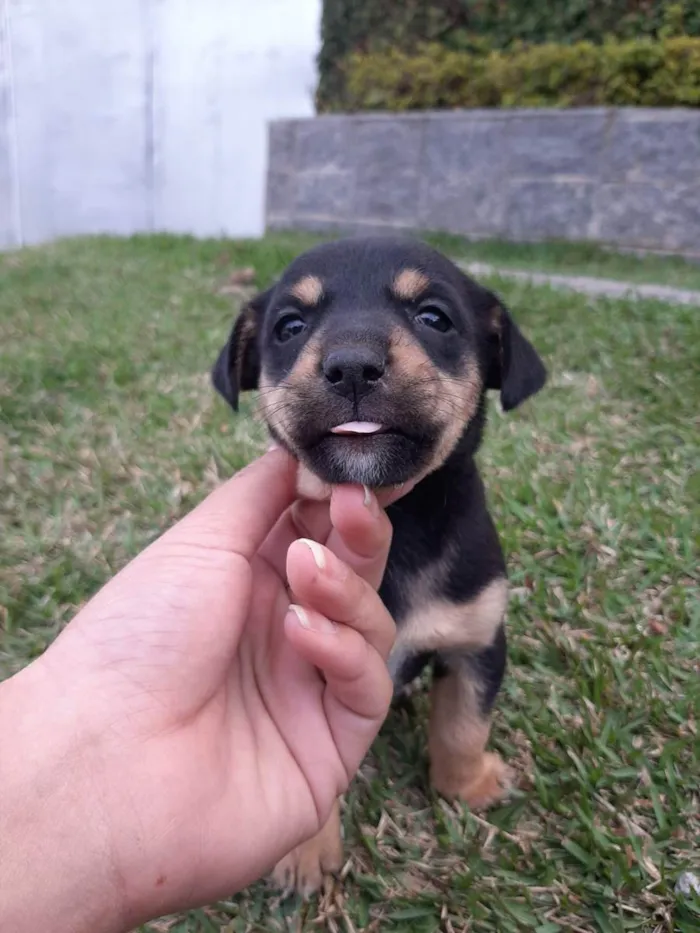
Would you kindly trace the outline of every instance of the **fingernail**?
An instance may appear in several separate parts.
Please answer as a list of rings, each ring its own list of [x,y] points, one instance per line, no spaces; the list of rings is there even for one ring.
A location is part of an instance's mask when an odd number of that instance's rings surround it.
[[[279,447],[276,443],[272,443],[268,446],[267,451],[269,453],[280,449]]]
[[[363,484],[364,499],[363,500],[365,507],[370,508],[372,504],[373,500],[373,495],[369,487]]]
[[[314,631],[324,634],[335,634],[337,631],[337,626],[331,621],[320,615],[315,615],[311,618],[303,607],[295,604],[290,604],[289,610],[294,613],[297,618],[300,625],[307,630]]]
[[[307,538],[300,538],[299,540],[308,547],[312,554],[315,563],[318,569],[323,570],[326,566],[326,560],[324,551],[321,545],[317,543],[317,542]]]

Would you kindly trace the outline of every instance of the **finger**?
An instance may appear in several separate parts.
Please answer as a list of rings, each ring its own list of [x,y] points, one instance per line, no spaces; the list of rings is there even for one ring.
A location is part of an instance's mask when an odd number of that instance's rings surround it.
[[[260,548],[259,553],[283,579],[285,575],[287,552],[292,543],[300,537],[308,538],[315,541],[325,542],[332,528],[330,518],[330,505],[328,501],[296,500],[284,514]]]
[[[292,518],[293,505],[284,512],[259,548],[258,555],[277,573],[280,578],[284,579],[286,572],[286,560],[287,552],[292,543],[299,538],[299,532]]]
[[[377,499],[381,508],[386,508],[406,495],[417,485],[419,479],[417,478],[405,483],[390,487],[385,487],[375,490]]]
[[[260,553],[279,574],[283,576],[287,550],[293,541],[301,537],[325,543],[341,555],[344,561],[377,587],[383,576],[387,538],[391,531],[375,502],[371,499],[372,493],[362,487],[339,487],[333,489],[332,500],[323,501],[304,499],[295,501],[270,534],[261,548]],[[331,516],[331,501],[334,503],[334,517],[339,526],[338,533],[331,538],[333,527]],[[398,490],[391,490],[395,496],[401,495]],[[346,492],[348,488],[353,490],[349,496]]]
[[[345,563],[377,589],[384,573],[392,532],[390,521],[379,507],[373,493],[361,486],[339,486],[333,488],[331,502],[320,502],[305,500],[296,502],[291,510],[292,519],[301,536],[325,544]]]
[[[363,506],[370,494],[361,487],[354,487],[357,491],[351,496],[349,513],[347,495],[343,492],[333,492],[336,505],[336,516],[339,520],[344,537],[341,542],[335,536],[330,544],[341,552],[345,561],[364,576],[368,576],[378,584],[384,572],[381,557],[378,563],[373,559],[380,555],[385,544],[388,527],[377,512],[370,508],[371,518],[359,508],[359,488],[363,489],[362,496]],[[329,500],[323,501],[299,499],[285,513],[262,545],[259,553],[279,574],[283,575],[287,550],[293,541],[301,536],[321,543],[327,543],[333,529]],[[406,484],[399,489],[384,490],[376,495],[381,504],[381,497],[394,502],[410,484]],[[359,550],[360,554],[353,552],[353,546]],[[370,552],[370,562],[364,552]]]
[[[337,624],[311,608],[294,605],[287,614],[284,625],[287,638],[299,654],[323,673],[328,689],[336,701],[356,716],[366,720],[381,722],[387,714],[392,694],[392,683],[385,664],[380,656],[362,636],[359,632],[345,625]]]
[[[296,462],[284,451],[277,449],[266,453],[219,487],[182,520],[162,537],[170,543],[186,542],[236,553],[249,559],[253,556],[295,497]]]
[[[377,590],[380,586],[385,570],[392,537],[392,526],[386,514],[379,506],[375,495],[365,487],[351,486],[334,487],[330,503],[330,517],[332,529],[324,544]]]
[[[359,633],[383,658],[387,658],[395,640],[395,627],[392,617],[371,585],[327,548],[317,542],[299,538],[290,548],[287,557],[287,578],[296,601],[337,622],[347,625]]]
[[[325,543],[332,529],[330,514],[330,500],[323,502],[308,500],[299,500],[291,507],[291,517],[299,533],[298,536],[309,538],[318,542]]]
[[[334,488],[330,502],[330,519],[332,527],[341,537],[345,546],[353,553],[362,558],[374,559],[388,549],[391,537],[391,524],[387,516],[380,508],[373,492],[366,487],[350,486],[339,486]]]
[[[332,529],[329,506],[329,501],[322,502],[302,499],[294,503],[291,511],[293,520],[301,535],[322,542],[326,541]],[[411,481],[394,487],[387,487],[373,491],[375,495],[380,508],[384,509],[409,493],[415,486],[417,481]]]

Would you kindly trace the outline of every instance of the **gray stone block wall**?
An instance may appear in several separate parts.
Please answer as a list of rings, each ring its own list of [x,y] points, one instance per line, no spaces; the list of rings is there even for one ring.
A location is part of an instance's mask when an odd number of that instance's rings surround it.
[[[508,240],[589,240],[625,247],[700,254],[700,111],[687,109],[596,108],[571,110],[485,110],[389,114],[331,115],[308,119],[279,121],[270,125],[266,218],[267,229],[341,230],[346,231],[441,230],[473,237],[497,237]]]

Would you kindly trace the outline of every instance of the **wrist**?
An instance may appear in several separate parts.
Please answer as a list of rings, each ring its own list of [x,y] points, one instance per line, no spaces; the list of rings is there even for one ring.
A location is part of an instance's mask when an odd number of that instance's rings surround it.
[[[125,928],[125,908],[111,854],[110,824],[94,777],[93,742],[84,713],[76,701],[75,691],[60,688],[41,659],[0,686],[0,915],[3,927],[18,933],[50,928],[53,933],[118,933]]]

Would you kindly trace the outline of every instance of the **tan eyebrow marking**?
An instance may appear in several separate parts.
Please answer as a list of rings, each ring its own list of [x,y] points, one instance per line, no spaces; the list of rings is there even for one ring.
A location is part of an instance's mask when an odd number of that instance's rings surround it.
[[[414,268],[406,268],[396,275],[392,287],[392,289],[397,298],[404,300],[411,300],[416,298],[426,289],[429,284],[429,279],[425,274]]]
[[[294,284],[290,290],[290,294],[295,297],[305,305],[312,307],[318,304],[323,294],[323,283],[319,277],[312,275],[305,275]]]

